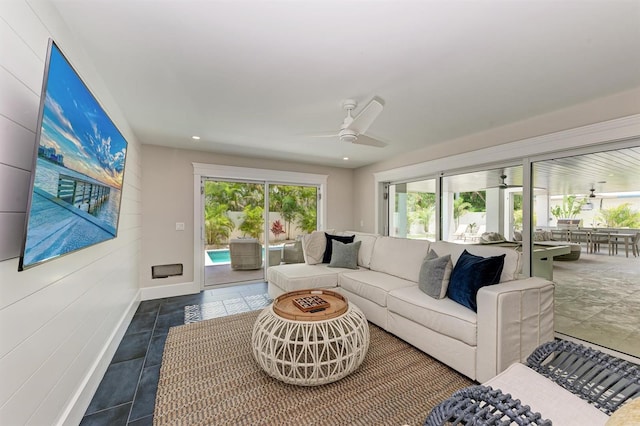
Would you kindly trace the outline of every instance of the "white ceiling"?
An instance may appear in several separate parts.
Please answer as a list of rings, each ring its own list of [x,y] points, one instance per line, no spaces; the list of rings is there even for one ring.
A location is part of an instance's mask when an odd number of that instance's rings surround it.
[[[348,167],[358,167],[422,147],[640,86],[640,0],[561,1],[517,0],[374,1],[162,0],[51,0],[81,42],[141,143]],[[344,117],[341,100],[352,97],[363,105],[375,95],[385,101],[385,109],[366,133],[389,144],[384,148],[347,144],[337,140],[312,138],[304,134],[338,130]],[[190,140],[193,134],[201,137],[201,141]]]
[[[552,195],[588,195],[592,187],[597,194],[626,192],[640,194],[640,146],[635,147],[539,161],[533,163],[533,182],[536,189],[545,191]],[[501,175],[506,175],[505,182],[509,185],[521,186],[523,182],[523,165],[483,170],[455,175],[446,178],[444,182],[446,191],[455,192],[476,191],[480,189],[499,186],[502,182]]]

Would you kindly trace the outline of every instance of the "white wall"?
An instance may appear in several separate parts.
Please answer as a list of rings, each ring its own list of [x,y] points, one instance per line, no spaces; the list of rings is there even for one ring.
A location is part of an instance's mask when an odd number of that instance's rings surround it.
[[[199,283],[194,283],[193,259],[194,235],[194,177],[193,162],[200,163],[295,172],[311,173],[328,175],[326,196],[328,208],[326,228],[353,229],[353,170],[247,157],[242,157],[214,154],[202,151],[175,149],[151,145],[143,145],[142,151],[144,172],[143,181],[144,192],[142,196],[143,236],[140,284],[145,295],[172,294],[159,292],[152,287],[173,286],[174,291],[190,287],[194,291],[199,290]],[[181,262],[184,266],[184,276],[151,280],[151,265],[172,264]],[[175,231],[175,222],[185,222],[185,231]]]
[[[4,425],[27,424],[49,425],[59,423],[78,424],[137,306],[141,230],[140,207],[141,188],[140,147],[96,71],[51,5],[46,2],[18,0],[1,0],[0,6],[0,241],[0,422]],[[21,272],[17,271],[27,201],[39,103],[48,37],[55,40],[106,110],[129,142],[118,238]]]

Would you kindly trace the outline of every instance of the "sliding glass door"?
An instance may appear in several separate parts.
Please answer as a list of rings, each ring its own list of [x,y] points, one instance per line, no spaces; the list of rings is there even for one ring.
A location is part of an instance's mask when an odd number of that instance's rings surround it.
[[[635,356],[640,357],[640,252],[640,178],[640,147],[629,148],[568,156],[560,156],[533,162],[533,181],[535,188],[533,203],[533,240],[566,247],[566,252],[554,258],[553,277],[555,284],[555,329],[558,334],[579,339]]]
[[[304,234],[317,229],[318,203],[318,187],[264,182],[226,180],[211,178],[203,178],[202,183],[203,200],[204,260],[204,287],[245,282],[265,281],[266,268],[279,264],[284,261],[291,263],[300,261],[302,257],[300,237]]]

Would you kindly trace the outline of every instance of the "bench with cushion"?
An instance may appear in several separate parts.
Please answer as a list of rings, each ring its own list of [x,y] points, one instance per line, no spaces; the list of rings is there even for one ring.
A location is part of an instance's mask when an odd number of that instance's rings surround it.
[[[591,348],[573,342],[558,340],[541,345],[527,358],[527,365],[515,363],[506,370],[482,385],[469,387],[456,392],[453,396],[435,407],[425,421],[426,426],[435,426],[454,424],[469,424],[498,425],[505,421],[517,424],[546,425],[610,425],[618,418],[633,416],[640,422],[640,366]],[[615,424],[639,424],[631,422]],[[625,410],[619,410],[626,403]]]

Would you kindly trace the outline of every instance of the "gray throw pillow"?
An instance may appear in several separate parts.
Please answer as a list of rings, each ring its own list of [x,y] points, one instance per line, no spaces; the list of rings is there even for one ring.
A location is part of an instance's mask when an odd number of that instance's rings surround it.
[[[343,243],[336,240],[332,240],[332,250],[331,259],[328,265],[330,267],[337,267],[353,269],[358,269],[357,261],[358,259],[358,252],[362,241],[358,241],[351,243]]]
[[[450,277],[453,267],[450,254],[440,257],[431,249],[423,261],[420,271],[418,284],[421,291],[432,297],[440,300],[446,296]]]

